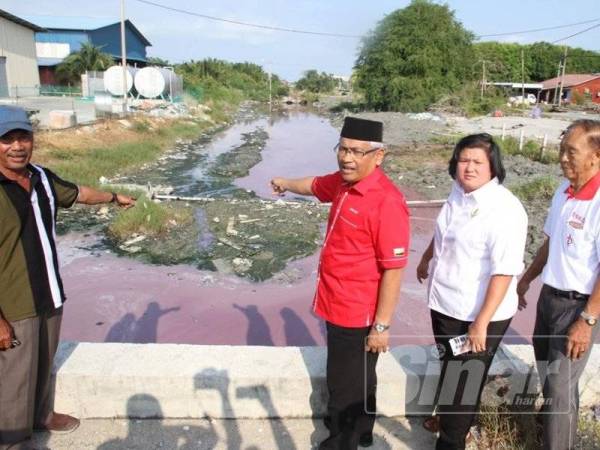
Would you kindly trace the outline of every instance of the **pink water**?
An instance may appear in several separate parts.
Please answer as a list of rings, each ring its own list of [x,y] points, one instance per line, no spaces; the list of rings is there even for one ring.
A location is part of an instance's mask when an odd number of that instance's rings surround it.
[[[324,345],[323,322],[313,315],[310,308],[314,292],[318,254],[288,264],[286,272],[293,274],[294,282],[271,281],[255,283],[229,275],[200,271],[190,266],[153,266],[104,252],[94,255],[78,249],[88,246],[93,238],[71,233],[58,241],[62,259],[62,275],[68,298],[64,315],[62,339],[93,342],[149,342],[203,344],[294,345]],[[331,150],[339,134],[326,119],[307,113],[291,113],[289,117],[270,123],[262,119],[255,124],[266,128],[271,138],[263,152],[263,161],[253,168],[247,177],[237,180],[237,185],[265,197],[270,196],[269,181],[274,175],[296,177],[326,173],[336,169],[335,155]],[[422,253],[431,239],[437,208],[413,208],[412,213],[412,246],[392,330],[394,335],[409,336],[395,339],[393,345],[409,342],[431,343],[431,332],[425,285],[416,282],[415,268]],[[520,336],[518,341],[526,342],[533,329],[538,286],[533,286],[529,307],[514,318],[510,333]],[[235,142],[235,129],[216,138]],[[403,191],[409,200],[420,197],[408,188]],[[245,133],[250,128],[247,123],[243,128]]]

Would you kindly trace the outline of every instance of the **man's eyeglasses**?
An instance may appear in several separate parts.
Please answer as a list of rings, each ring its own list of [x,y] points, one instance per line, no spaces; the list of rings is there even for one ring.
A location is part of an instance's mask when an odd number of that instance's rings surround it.
[[[368,150],[363,150],[361,149],[342,146],[339,143],[334,146],[333,151],[337,153],[338,155],[343,156],[351,155],[355,159],[360,160],[366,155],[381,149],[382,147],[373,148]]]

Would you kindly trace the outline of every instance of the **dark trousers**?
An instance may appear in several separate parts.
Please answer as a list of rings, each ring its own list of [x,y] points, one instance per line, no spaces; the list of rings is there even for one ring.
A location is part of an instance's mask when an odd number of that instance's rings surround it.
[[[50,402],[50,380],[54,358],[58,344],[60,326],[62,315],[62,309],[52,314],[44,314],[37,317],[11,322],[16,338],[21,342],[20,346],[0,352],[0,449],[7,448],[9,444],[21,442],[31,437],[34,425],[38,425],[44,422],[52,410]]]
[[[442,364],[440,378],[436,395],[437,408],[436,412],[440,421],[440,434],[436,444],[436,450],[464,449],[466,437],[478,411],[481,393],[483,389],[491,363],[504,334],[510,323],[511,319],[500,321],[490,322],[487,329],[486,351],[477,353],[470,353],[454,356],[449,344],[450,339],[467,333],[471,322],[459,320],[431,310],[432,327],[436,342],[441,353],[440,357]]]
[[[566,357],[566,336],[570,327],[579,317],[588,300],[571,299],[558,296],[549,286],[543,285],[538,302],[533,342],[539,376],[542,384],[544,401],[541,411],[541,416],[543,423],[543,450],[565,450],[574,448],[578,422],[579,396],[578,383],[592,350],[591,346],[579,360],[572,361]],[[600,328],[597,324],[592,330],[592,344],[600,331]]]
[[[327,323],[327,383],[329,396],[328,407],[330,437],[321,443],[319,450],[357,450],[360,435],[365,433],[372,432],[375,420],[376,402],[376,366],[378,354],[364,352],[364,348],[366,339],[371,327],[359,328],[346,328]]]

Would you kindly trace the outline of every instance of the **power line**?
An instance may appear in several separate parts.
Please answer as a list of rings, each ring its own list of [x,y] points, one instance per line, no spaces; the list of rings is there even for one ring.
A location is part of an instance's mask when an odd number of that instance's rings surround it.
[[[135,0],[135,1],[167,10],[193,16],[215,21],[230,23],[238,25],[269,30],[296,33],[301,34],[318,35],[322,36],[346,38],[359,39],[363,36],[323,32],[312,31],[263,25],[222,18],[198,13],[191,11],[167,6],[147,0]]]
[[[553,44],[557,43],[559,42],[573,37],[579,35],[596,28],[600,27],[600,23],[599,23],[595,25],[587,28],[581,31],[565,37],[559,39],[551,42],[549,43]]]
[[[477,38],[490,37],[494,37],[512,35],[521,34],[525,34],[543,31],[547,31],[552,30],[566,28],[591,23],[600,22],[600,17],[595,19],[589,20],[581,22],[574,23],[556,26],[543,28],[534,29],[526,30],[511,32],[507,32],[492,34],[480,35],[476,36]]]
[[[135,1],[170,11],[214,21],[261,29],[284,32],[332,37],[357,39],[361,39],[363,36],[334,33],[314,31],[265,25],[246,22],[212,16],[178,8],[168,6],[148,0],[135,0]],[[488,37],[494,37],[519,34],[525,34],[566,28],[584,24],[595,23],[597,24],[573,34],[551,42],[549,43],[553,44],[574,37],[596,28],[600,27],[600,18],[585,21],[549,27],[509,32],[481,35],[476,36],[477,39]]]

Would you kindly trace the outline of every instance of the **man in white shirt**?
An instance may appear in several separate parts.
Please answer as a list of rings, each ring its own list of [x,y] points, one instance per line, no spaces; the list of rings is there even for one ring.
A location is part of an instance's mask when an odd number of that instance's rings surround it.
[[[600,282],[598,278],[600,266],[600,121],[588,120],[578,120],[571,124],[565,132],[560,147],[560,165],[566,179],[555,192],[544,228],[547,239],[540,248],[534,260],[519,282],[517,288],[521,309],[528,305],[524,297],[532,280],[542,273],[543,285],[538,302],[533,342],[540,378],[543,383],[544,404],[541,417],[543,424],[543,449],[567,450],[574,447],[577,428],[579,399],[578,381],[584,369],[599,328],[596,324],[600,311]]]

